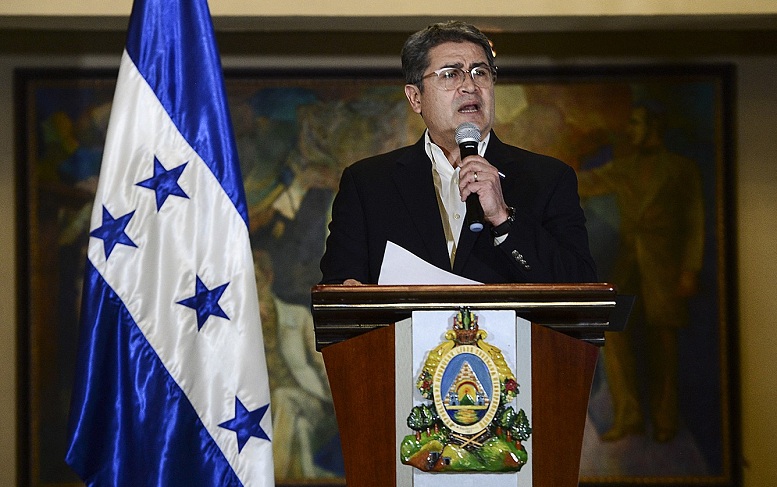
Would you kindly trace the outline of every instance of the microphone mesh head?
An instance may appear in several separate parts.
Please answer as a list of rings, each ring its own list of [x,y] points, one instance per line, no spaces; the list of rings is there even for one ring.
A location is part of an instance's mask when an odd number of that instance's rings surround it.
[[[481,138],[480,130],[474,123],[470,122],[464,122],[457,127],[455,134],[456,143],[459,144],[466,141],[474,141],[479,143]]]

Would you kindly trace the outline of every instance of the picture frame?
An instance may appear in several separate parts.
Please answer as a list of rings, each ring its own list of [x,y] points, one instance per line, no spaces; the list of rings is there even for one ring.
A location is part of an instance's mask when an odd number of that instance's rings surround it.
[[[685,65],[500,67],[496,86],[495,131],[504,142],[557,157],[575,168],[584,183],[583,172],[629,153],[625,128],[637,101],[659,104],[665,119],[664,146],[697,164],[703,203],[703,253],[698,271],[698,292],[686,300],[688,320],[678,331],[679,426],[674,437],[660,444],[651,437],[652,428],[608,442],[601,439],[613,422],[613,406],[603,353],[594,382],[581,464],[581,485],[740,485],[739,438],[735,225],[734,221],[733,66],[724,64]],[[313,344],[312,323],[301,310],[309,310],[310,288],[317,281],[330,207],[343,167],[361,158],[415,142],[424,132],[423,120],[409,110],[398,69],[225,70],[226,86],[245,183],[274,411],[290,411],[273,432],[284,447],[275,451],[278,486],[322,486],[345,485],[332,404],[321,391],[327,384],[320,355],[310,348],[287,350],[282,335],[293,330],[304,334],[297,343]],[[67,414],[74,371],[80,289],[91,207],[117,70],[18,69],[14,77],[16,107],[19,313],[18,350],[19,484],[46,487],[83,485],[64,463]],[[620,212],[616,195],[583,196],[592,250],[603,281],[613,276],[613,256],[618,254]],[[294,367],[302,367],[319,378],[319,384],[302,384],[294,378]],[[289,356],[305,357],[290,368]]]

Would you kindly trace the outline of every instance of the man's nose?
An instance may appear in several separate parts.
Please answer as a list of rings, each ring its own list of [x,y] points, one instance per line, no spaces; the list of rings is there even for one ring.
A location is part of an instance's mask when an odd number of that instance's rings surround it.
[[[459,89],[468,92],[473,92],[478,88],[474,81],[474,80],[470,73],[464,73],[464,78],[462,83]]]

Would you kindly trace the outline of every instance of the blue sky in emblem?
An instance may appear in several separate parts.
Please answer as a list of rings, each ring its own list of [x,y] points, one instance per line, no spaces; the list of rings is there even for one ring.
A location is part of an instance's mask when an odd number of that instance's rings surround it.
[[[451,385],[456,378],[464,362],[468,362],[473,371],[483,387],[486,393],[490,394],[492,390],[492,384],[491,377],[486,364],[481,358],[474,354],[468,353],[460,353],[452,358],[449,362],[443,374],[441,381],[441,391],[446,392],[450,389]]]

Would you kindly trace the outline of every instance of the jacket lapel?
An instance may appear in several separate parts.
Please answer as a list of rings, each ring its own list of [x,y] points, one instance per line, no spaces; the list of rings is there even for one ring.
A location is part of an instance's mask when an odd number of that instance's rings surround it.
[[[442,269],[450,269],[450,262],[432,175],[431,163],[424,149],[424,141],[423,136],[416,144],[397,161],[396,167],[393,178],[401,198],[411,217],[411,222],[420,237],[427,254],[426,256],[418,255],[430,263]]]

